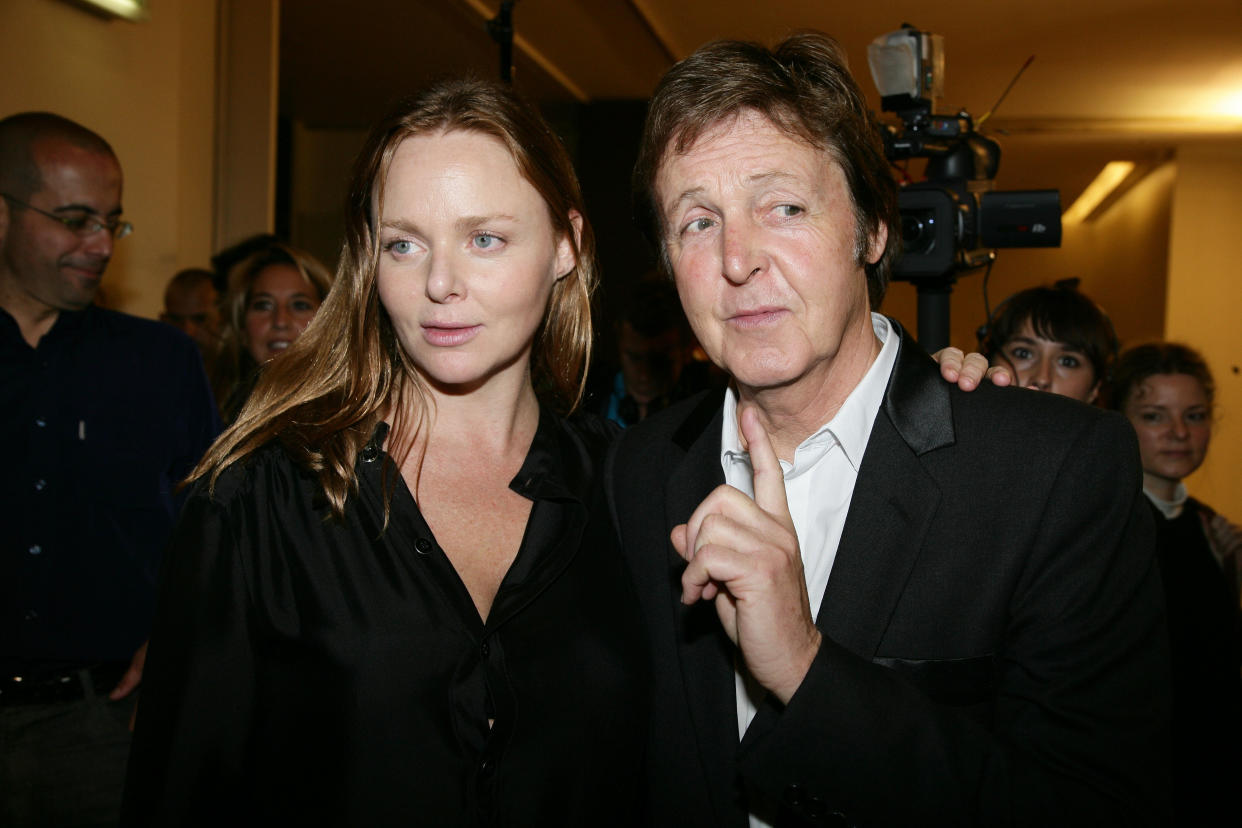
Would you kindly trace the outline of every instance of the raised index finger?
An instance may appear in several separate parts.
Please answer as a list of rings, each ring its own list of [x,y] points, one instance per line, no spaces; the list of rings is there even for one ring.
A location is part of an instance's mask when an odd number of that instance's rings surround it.
[[[792,525],[787,502],[783,471],[768,435],[760,422],[757,410],[753,405],[747,405],[742,408],[739,419],[740,428],[748,448],[753,474],[753,485],[756,503],[764,512],[777,518],[785,525]]]

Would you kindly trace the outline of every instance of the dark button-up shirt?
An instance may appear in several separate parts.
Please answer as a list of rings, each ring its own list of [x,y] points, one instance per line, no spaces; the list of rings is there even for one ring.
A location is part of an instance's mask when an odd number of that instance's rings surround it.
[[[256,823],[341,826],[472,825],[639,825],[637,787],[645,739],[643,622],[603,504],[597,469],[605,441],[600,429],[582,430],[544,412],[527,458],[509,488],[533,502],[524,538],[484,622],[389,456],[380,450],[384,428],[357,460],[358,492],[349,499],[343,519],[332,518],[318,483],[274,444],[221,475],[213,497],[197,483],[169,547],[139,712],[126,799],[124,824],[216,825],[242,814]]]
[[[197,348],[189,338],[170,326],[91,306],[82,312],[63,312],[35,349],[26,343],[14,318],[0,309],[0,581],[0,668],[4,675],[35,674],[57,668],[129,659],[148,634],[160,551],[173,525],[176,483],[193,467],[219,430],[219,422]]]

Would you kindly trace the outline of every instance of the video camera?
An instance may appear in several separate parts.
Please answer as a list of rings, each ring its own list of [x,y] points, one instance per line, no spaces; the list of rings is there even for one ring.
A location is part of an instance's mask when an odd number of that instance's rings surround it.
[[[976,132],[972,117],[964,110],[955,115],[933,114],[942,92],[944,63],[943,38],[904,24],[900,30],[879,37],[868,46],[868,60],[884,111],[897,114],[902,124],[880,124],[886,156],[891,161],[920,157],[927,159],[925,181],[903,185],[898,195],[904,253],[893,268],[892,279],[945,288],[955,280],[957,273],[989,263],[995,256],[993,248],[1058,247],[1061,239],[1060,202],[1058,190],[1000,191],[992,189],[1000,161],[1000,147],[995,141]]]

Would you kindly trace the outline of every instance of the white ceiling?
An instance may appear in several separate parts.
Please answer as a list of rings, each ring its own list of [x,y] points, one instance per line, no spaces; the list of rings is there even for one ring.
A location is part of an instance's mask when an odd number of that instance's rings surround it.
[[[817,28],[835,36],[845,47],[859,82],[878,112],[878,102],[865,60],[867,42],[906,23],[944,36],[946,59],[944,113],[964,108],[977,117],[988,110],[1029,56],[1035,60],[983,130],[997,137],[1005,151],[997,184],[1001,188],[1058,187],[1067,204],[1110,157],[1150,161],[1180,142],[1231,135],[1242,141],[1242,0],[957,0],[953,2],[790,0],[516,0],[515,82],[530,96],[546,103],[646,98],[664,69],[705,41],[726,36],[770,42],[796,29]],[[288,0],[282,6],[281,108],[284,115],[313,126],[362,126],[378,115],[392,98],[446,72],[497,73],[499,51],[483,26],[500,4],[495,0]]]

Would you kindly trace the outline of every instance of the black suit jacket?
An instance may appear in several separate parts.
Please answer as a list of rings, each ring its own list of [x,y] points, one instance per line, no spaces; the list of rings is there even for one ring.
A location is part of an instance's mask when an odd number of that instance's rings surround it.
[[[1149,510],[1142,497],[1136,440],[1125,419],[1050,394],[984,386],[969,395],[942,381],[934,362],[894,323],[903,341],[863,458],[834,566],[817,620],[824,642],[802,685],[785,708],[769,696],[739,745],[734,698],[734,652],[710,603],[680,605],[681,561],[668,536],[724,478],[719,458],[722,411],[718,393],[688,401],[626,431],[613,449],[606,474],[611,508],[644,605],[653,662],[649,803],[652,825],[742,826],[750,806],[783,824],[946,825],[1156,824],[1167,816],[1168,655]]]

